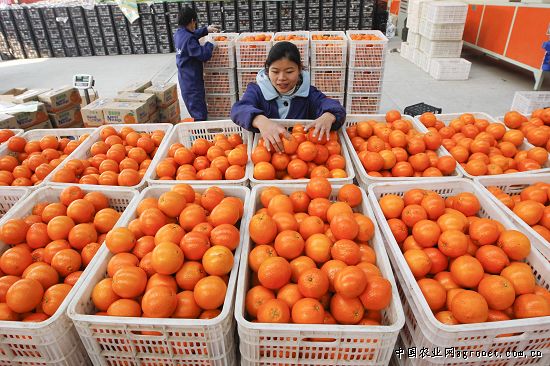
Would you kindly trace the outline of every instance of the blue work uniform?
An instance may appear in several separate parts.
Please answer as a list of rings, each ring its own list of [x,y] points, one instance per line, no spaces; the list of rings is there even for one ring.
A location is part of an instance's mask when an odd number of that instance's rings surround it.
[[[178,70],[178,79],[183,100],[191,116],[197,121],[203,121],[207,119],[207,109],[203,76],[203,63],[209,60],[212,56],[213,44],[207,41],[203,47],[199,43],[199,39],[208,34],[207,27],[203,27],[198,29],[193,32],[184,27],[180,27],[174,34],[174,43],[176,51],[176,62]]]
[[[310,85],[310,77],[307,71],[301,71],[301,83],[291,95],[280,95],[271,83],[265,70],[261,70],[256,77],[256,83],[250,83],[241,99],[232,106],[231,113],[231,118],[234,123],[250,131],[259,132],[259,130],[252,126],[252,121],[256,116],[261,115],[271,119],[316,119],[326,112],[332,113],[336,117],[336,121],[332,124],[331,129],[336,130],[340,128],[345,121],[346,113],[344,108],[338,101],[329,98],[314,86]]]

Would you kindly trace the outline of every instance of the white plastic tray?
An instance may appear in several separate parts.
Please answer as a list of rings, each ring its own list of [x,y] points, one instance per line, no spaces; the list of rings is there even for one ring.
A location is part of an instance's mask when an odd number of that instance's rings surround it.
[[[63,365],[69,366],[76,365],[69,360],[82,359],[87,359],[72,322],[66,314],[66,308],[80,286],[88,281],[88,275],[94,272],[92,268],[98,260],[97,254],[86,268],[78,281],[57,310],[50,318],[42,322],[28,322],[0,321],[0,363],[28,365],[32,364]],[[58,202],[60,193],[68,186],[55,186],[45,185],[32,193],[6,213],[0,220],[0,227],[8,220],[15,218],[23,218],[31,214],[34,206],[40,202]],[[132,189],[116,187],[107,188],[81,185],[83,192],[101,192],[109,198],[110,207],[122,213],[127,207],[137,203],[138,192]],[[4,252],[10,247],[0,240],[0,252]],[[72,355],[75,351],[79,355]]]
[[[0,219],[16,204],[23,201],[30,192],[30,189],[25,187],[0,187]]]
[[[241,250],[243,245],[239,245],[234,254],[234,264],[230,274],[224,305],[221,314],[212,319],[171,319],[100,316],[89,314],[95,310],[91,297],[94,286],[106,276],[108,260],[114,255],[104,246],[96,255],[97,259],[84,286],[81,286],[68,307],[67,313],[73,321],[94,365],[121,365],[126,362],[132,365],[140,365],[149,363],[165,365],[202,365],[223,366],[236,364],[233,309],[233,303]],[[157,198],[163,193],[170,190],[171,185],[160,185],[144,189],[132,206],[128,208],[115,227],[126,227],[128,223],[136,217],[137,206],[144,198],[151,197]],[[237,197],[243,200],[245,209],[240,230],[240,242],[244,243],[246,232],[244,218],[248,215],[250,190],[245,187],[219,185],[227,196]],[[210,186],[198,185],[193,187],[196,192],[201,193]],[[142,331],[158,332],[162,335],[142,335]]]
[[[385,182],[412,181],[443,180],[453,177],[459,177],[462,175],[458,170],[458,164],[452,176],[434,177],[373,177],[368,175],[359,158],[358,154],[355,150],[348,135],[345,131],[346,128],[357,124],[358,122],[372,120],[379,122],[386,122],[385,115],[379,114],[377,115],[347,115],[346,122],[342,128],[342,132],[357,174],[356,177],[365,190],[369,184]],[[402,115],[401,119],[407,120],[412,123],[414,128],[420,132],[426,132],[421,127],[418,122],[408,115]],[[441,147],[435,151],[440,156],[451,156],[445,149]]]
[[[247,144],[247,154],[250,159],[251,153],[252,133],[242,128],[234,123],[230,120],[221,120],[217,121],[182,123],[176,125],[169,135],[165,138],[166,142],[163,146],[163,148],[158,150],[151,164],[154,168],[150,175],[146,177],[149,185],[156,184],[179,184],[181,183],[207,185],[239,185],[246,186],[248,180],[247,175],[250,168],[249,163],[245,167],[245,176],[239,180],[186,180],[159,180],[155,170],[157,165],[168,156],[168,152],[171,145],[179,142],[189,149],[197,138],[205,138],[211,142],[216,135],[222,133],[227,135],[236,133],[241,136],[244,144]]]
[[[355,176],[350,156],[345,146],[345,142],[341,132],[338,132],[339,141],[341,145],[341,154],[344,158],[346,163],[345,171],[347,174],[347,178],[327,178],[332,185],[340,185],[352,183]],[[250,181],[250,186],[253,187],[258,184],[276,185],[301,184],[309,182],[309,179],[278,180],[259,180],[253,177],[254,169],[254,165],[250,158],[247,167],[247,177]],[[282,125],[287,128],[290,128],[299,123],[305,126],[313,121],[309,120],[282,120],[274,119],[272,120]],[[254,136],[254,140],[252,148],[252,152],[258,144],[261,135],[257,132]],[[249,157],[251,157],[250,153]]]
[[[550,91],[517,91],[514,95],[514,97],[511,108],[510,110],[514,110],[519,112],[523,114],[528,118],[532,112],[537,109],[546,108],[550,107]]]
[[[401,302],[397,294],[392,272],[378,227],[375,224],[375,233],[371,244],[377,255],[377,264],[385,278],[392,282],[392,303],[383,311],[382,318],[383,326],[279,324],[255,323],[248,321],[245,314],[245,297],[249,287],[251,274],[248,267],[248,256],[252,246],[247,230],[242,250],[236,299],[235,316],[237,320],[240,339],[241,365],[272,365],[276,364],[299,365],[386,365],[390,360],[397,336],[404,323],[404,315],[402,311]],[[270,185],[258,185],[253,188],[251,195],[249,214],[245,222],[247,226],[254,213],[261,207],[260,192]],[[362,189],[363,203],[355,210],[366,215],[375,222],[374,216],[364,191]],[[278,185],[285,195],[306,188],[305,184]],[[335,200],[341,186],[334,186],[330,200]],[[328,338],[334,340],[327,342],[315,341],[311,338]],[[333,355],[333,359],[327,359],[327,355]]]
[[[546,346],[550,340],[550,317],[523,319],[487,323],[448,325],[439,322],[434,316],[408,266],[378,203],[379,198],[387,194],[395,194],[400,196],[412,189],[426,189],[435,191],[444,197],[452,196],[462,192],[469,192],[475,194],[481,205],[479,216],[497,220],[507,229],[516,229],[517,227],[494,203],[478,185],[467,179],[450,179],[438,181],[385,183],[371,185],[368,189],[368,196],[386,241],[386,246],[396,274],[411,310],[405,312],[407,328],[412,331],[411,337],[419,349],[423,347],[430,349],[438,347],[442,350],[451,347],[458,347],[462,350],[507,351],[518,350],[541,350],[546,360],[550,357]],[[550,264],[537,250],[532,250],[526,261],[532,268],[540,286],[549,288]],[[439,364],[456,364],[487,360],[474,356],[468,360],[452,358],[435,358],[430,361]],[[498,337],[500,334],[520,333],[520,335],[508,337]]]

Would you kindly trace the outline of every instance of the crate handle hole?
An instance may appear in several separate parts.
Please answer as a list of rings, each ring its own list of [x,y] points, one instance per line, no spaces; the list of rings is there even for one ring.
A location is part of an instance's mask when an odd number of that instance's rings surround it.
[[[518,341],[521,339],[525,338],[525,333],[521,332],[523,333],[514,333],[500,334],[495,337],[495,341],[506,343]]]
[[[331,343],[336,342],[336,339],[334,338],[305,338],[301,341],[303,342],[320,343]]]
[[[143,331],[131,331],[132,334],[140,336],[155,337],[163,337],[163,336],[162,332],[146,330],[141,330]]]
[[[222,128],[211,128],[207,129],[207,132],[212,134],[217,133],[215,134],[222,133],[224,132]]]

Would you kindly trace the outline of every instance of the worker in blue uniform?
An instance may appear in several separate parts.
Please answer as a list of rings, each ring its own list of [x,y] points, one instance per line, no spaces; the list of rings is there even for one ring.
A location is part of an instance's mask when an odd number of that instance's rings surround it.
[[[284,147],[280,137],[289,134],[283,126],[272,119],[308,119],[313,120],[309,125],[305,126],[306,130],[313,129],[313,137],[319,135],[319,139],[329,136],[331,130],[338,130],[345,121],[346,111],[339,102],[329,98],[310,83],[310,77],[308,72],[303,70],[300,54],[296,45],[289,42],[278,42],[272,47],[266,60],[265,67],[257,74],[256,83],[250,83],[241,99],[232,106],[231,115],[233,122],[248,130],[260,133],[264,139],[269,150],[282,151]]]
[[[188,7],[183,7],[178,14],[178,28],[174,35],[174,44],[176,51],[176,61],[178,72],[178,77],[181,93],[185,104],[190,115],[196,121],[203,121],[207,119],[207,109],[203,76],[203,63],[209,60],[212,56],[214,46],[210,41],[200,46],[199,39],[212,32],[218,32],[218,28],[212,25],[205,27],[197,28],[198,24],[198,18],[195,10]]]

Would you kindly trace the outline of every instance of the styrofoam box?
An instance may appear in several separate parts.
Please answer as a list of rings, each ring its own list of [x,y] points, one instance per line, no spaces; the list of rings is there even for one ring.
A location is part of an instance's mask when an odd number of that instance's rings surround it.
[[[242,250],[237,289],[235,312],[240,339],[241,365],[273,365],[277,364],[308,365],[386,365],[390,360],[398,333],[404,323],[404,317],[394,281],[391,267],[386,256],[381,234],[375,224],[375,232],[371,245],[376,252],[377,264],[385,278],[392,283],[392,302],[382,313],[382,326],[333,325],[311,324],[272,324],[251,322],[246,319],[245,306],[245,297],[250,285],[251,273],[248,267],[248,256],[253,246],[247,230]],[[246,221],[246,226],[257,210],[261,208],[260,194],[268,185],[257,185],[252,189],[249,214]],[[364,191],[362,191],[363,203],[354,211],[363,213],[374,221],[374,216]],[[306,184],[279,185],[282,192],[287,195],[296,191],[305,191]],[[330,200],[335,200],[341,186],[333,186]],[[316,341],[315,338],[327,338],[331,341]],[[346,360],[344,364],[336,360]]]
[[[550,108],[550,91],[518,91],[514,94],[514,98],[512,104],[511,109],[519,112],[523,114],[527,117],[534,111],[538,109],[546,108]]]
[[[471,66],[471,62],[468,61],[462,58],[432,58],[430,64],[430,68],[429,72],[432,77],[437,80],[468,80]]]
[[[437,119],[444,123],[444,124],[448,126],[452,120],[459,118],[462,114],[467,113],[472,114],[475,119],[484,119],[490,122],[497,122],[503,124],[495,118],[485,113],[479,112],[465,112],[461,113],[436,114]],[[506,179],[517,174],[536,174],[541,173],[550,172],[550,160],[543,164],[542,169],[534,170],[523,172],[514,173],[499,175],[502,179]],[[529,144],[525,138],[523,143],[516,148],[519,150],[528,150],[534,148],[533,144]],[[459,164],[457,164],[457,168],[466,178],[474,179],[475,177],[466,172],[466,170]],[[421,123],[418,116],[414,118],[418,123],[419,127],[422,129],[421,132],[426,132],[427,128]],[[477,176],[480,177],[488,177],[488,175],[483,176]]]
[[[433,1],[424,3],[422,10],[422,17],[427,20],[434,23],[465,23],[468,10],[468,5],[462,2],[444,1]]]
[[[505,179],[501,176],[489,176],[474,178],[474,181],[481,185],[483,192],[491,198],[502,211],[508,215],[529,238],[533,246],[538,250],[550,261],[550,243],[534,230],[510,209],[491,193],[487,189],[487,187],[496,186],[506,193],[512,195],[520,194],[523,189],[538,182],[550,183],[550,174],[547,173],[543,174],[516,174]]]
[[[382,94],[380,93],[348,93],[346,96],[346,114],[377,114],[379,111]]]
[[[310,72],[311,80],[311,85],[313,85],[324,93],[345,93],[346,72],[346,68],[312,68]]]
[[[421,181],[449,179],[451,177],[461,177],[462,174],[456,168],[451,176],[439,177],[374,177],[368,175],[359,158],[358,154],[355,150],[347,133],[345,130],[348,127],[353,126],[362,121],[372,120],[378,122],[386,122],[385,115],[381,114],[353,115],[351,114],[346,116],[346,122],[342,128],[342,132],[355,168],[357,181],[365,188],[369,185],[375,183],[405,181]],[[425,132],[426,128],[413,118],[407,115],[402,115],[401,119],[406,120],[412,123],[414,129],[420,132]],[[436,150],[437,156],[451,156],[445,149],[441,147]]]
[[[223,180],[219,181],[211,180],[206,181],[200,180],[182,181],[184,180],[160,180],[155,170],[156,166],[164,159],[168,156],[168,152],[172,144],[177,143],[182,143],[185,147],[190,148],[195,140],[199,138],[203,138],[212,141],[216,135],[221,134],[229,135],[234,134],[241,136],[243,143],[247,145],[247,155],[251,157],[252,133],[242,128],[234,123],[230,120],[219,120],[216,121],[181,123],[175,126],[169,135],[165,137],[166,143],[157,152],[151,164],[153,168],[152,174],[147,177],[147,181],[149,185],[167,184],[177,184],[182,183],[208,185],[240,185],[245,186],[247,183],[247,176],[249,165],[245,166],[245,177],[239,180]]]
[[[113,255],[105,246],[96,254],[98,258],[85,285],[80,287],[69,307],[67,313],[72,319],[94,365],[120,365],[125,364],[140,365],[149,363],[167,365],[201,365],[224,366],[236,365],[235,340],[234,334],[235,326],[233,315],[235,289],[240,255],[242,244],[236,250],[234,256],[235,260],[230,275],[222,313],[213,319],[194,319],[117,317],[89,315],[95,311],[91,296],[94,286],[106,276],[108,262]],[[144,198],[151,197],[157,198],[163,193],[170,190],[173,185],[160,185],[144,189],[132,206],[128,208],[115,227],[126,227],[131,220],[135,219],[137,206]],[[243,219],[248,213],[250,191],[246,187],[218,185],[226,195],[240,198],[244,203]],[[244,242],[247,231],[241,219],[240,242]],[[202,193],[210,186],[198,185],[193,187],[195,192]],[[145,335],[142,331],[159,332],[161,335]]]
[[[24,130],[22,129],[7,129],[15,134],[12,136],[19,136],[23,134],[24,132]],[[4,142],[8,142],[6,141],[8,140],[4,141]],[[0,143],[1,144],[2,144],[4,143]]]
[[[473,181],[465,179],[449,179],[445,180],[418,182],[401,182],[389,184],[373,184],[368,187],[368,196],[386,241],[390,259],[411,311],[405,311],[406,323],[418,350],[425,347],[431,350],[435,348],[453,348],[463,351],[497,351],[504,355],[506,351],[518,351],[541,350],[544,358],[536,360],[548,365],[550,355],[546,347],[550,340],[550,317],[544,317],[484,323],[452,325],[445,325],[437,320],[428,305],[396,241],[377,201],[386,194],[395,194],[399,196],[412,189],[422,189],[433,190],[445,198],[464,192],[471,192],[479,199],[481,206],[478,216],[497,220],[507,229],[516,229],[517,227]],[[532,250],[525,262],[531,266],[539,285],[546,288],[550,287],[547,281],[550,273],[550,263],[536,250]],[[485,361],[488,359],[477,356],[474,354],[467,358],[430,358],[430,364],[462,364]],[[502,337],[501,334],[520,333],[519,335]],[[507,364],[508,357],[499,360]],[[498,362],[494,357],[490,362]]]
[[[380,68],[358,68],[360,69],[350,68],[348,72],[347,93],[381,93],[382,89],[384,70]],[[407,44],[403,41],[402,46],[403,49],[403,44]]]
[[[20,136],[26,139],[27,141],[38,140],[45,136],[52,135],[57,137],[58,139],[63,138],[67,138],[71,140],[77,140],[84,135],[93,133],[94,129],[92,128],[62,128],[60,129],[37,129],[26,131]],[[17,154],[10,151],[7,144],[2,144],[0,147],[0,157],[7,155],[17,156],[15,155]],[[42,183],[28,187],[32,190],[44,186],[48,178],[52,177],[53,170]],[[73,158],[77,148],[66,159],[66,161]],[[83,145],[86,142],[82,142],[79,147]]]
[[[214,44],[214,48],[212,54],[212,58],[203,64],[205,69],[216,68],[235,68],[235,41],[239,34],[237,33],[224,33],[222,34],[209,34],[205,37],[203,39]],[[227,37],[227,41],[214,41],[214,37],[222,36]]]
[[[293,31],[291,32],[278,32],[274,34],[273,44],[283,41],[277,41],[277,37],[285,37],[293,35],[303,37],[307,40],[284,40],[296,45],[300,53],[301,59],[304,67],[309,67],[309,62],[310,54],[309,56],[310,48],[310,31]]]
[[[249,68],[264,67],[265,61],[273,43],[273,37],[274,33],[270,32],[254,32],[250,33],[241,33],[235,42],[237,62],[237,68]],[[267,41],[243,42],[242,39],[249,36],[257,36],[260,35],[266,35],[271,36],[271,40]]]
[[[311,65],[312,68],[319,67],[345,68],[347,64],[347,47],[348,47],[346,35],[343,31],[310,31]],[[343,38],[340,40],[316,40],[312,38],[315,36],[323,36],[321,35],[336,36]]]
[[[332,185],[340,185],[352,183],[355,176],[350,156],[346,148],[341,131],[337,134],[342,148],[341,155],[343,156],[346,163],[345,171],[347,174],[347,178],[327,178]],[[309,179],[276,180],[259,180],[254,177],[254,163],[249,159],[248,165],[246,170],[248,179],[250,180],[250,186],[253,187],[259,184],[279,185],[298,184],[305,184],[309,182]],[[273,119],[273,121],[288,129],[292,128],[296,124],[301,124],[305,126],[314,121],[311,120],[283,120]],[[257,132],[254,136],[252,150],[253,152],[258,144],[261,135]],[[248,156],[252,156],[250,152]]]
[[[206,94],[206,102],[208,110],[208,120],[215,120],[226,119],[230,117],[231,108],[237,99],[235,94]]]
[[[445,40],[450,41],[461,41],[464,29],[464,24],[462,23],[455,24],[451,23],[445,24],[438,24],[430,22],[425,20],[421,20],[419,26],[419,33],[423,36],[431,40],[436,40],[441,41]]]
[[[370,68],[383,68],[384,66],[387,49],[388,40],[384,34],[377,30],[347,30],[346,33],[349,44],[349,68],[361,68],[365,67]],[[364,40],[359,41],[351,39],[351,36],[357,34],[367,34],[377,36],[380,40]]]
[[[92,273],[94,264],[98,260],[96,255],[92,260],[56,312],[48,319],[42,322],[0,321],[0,336],[2,340],[0,347],[0,364],[16,364],[27,365],[34,364],[71,366],[77,364],[88,364],[87,357],[73,325],[66,312],[69,303],[82,284],[86,282],[88,275]],[[40,202],[58,202],[61,193],[67,186],[54,186],[46,185],[33,192],[7,212],[0,221],[0,228],[7,220],[21,218],[31,215],[33,207]],[[99,191],[108,197],[110,207],[122,213],[129,205],[137,203],[138,192],[134,189],[114,187],[108,188],[82,185],[81,189],[85,192]],[[9,246],[0,240],[0,252],[4,252]],[[77,359],[78,363],[71,363]]]
[[[429,57],[434,58],[443,58],[447,57],[454,58],[460,57],[462,49],[463,43],[462,41],[433,41],[428,39],[424,37],[421,37],[420,45],[420,49]]]
[[[145,132],[149,133],[158,130],[164,131],[165,135],[158,149],[160,150],[167,140],[166,138],[169,134],[173,126],[167,123],[154,123],[152,124],[118,124],[104,125],[96,128],[89,138],[79,145],[71,155],[60,164],[48,175],[44,181],[52,185],[65,185],[65,183],[60,183],[52,182],[52,179],[55,175],[55,173],[65,166],[67,162],[73,159],[87,159],[91,157],[90,149],[94,143],[101,140],[101,134],[102,130],[108,127],[112,127],[119,133],[124,127],[129,127],[138,132]],[[154,169],[153,165],[151,163],[140,183],[134,186],[128,187],[140,190],[144,187],[147,178],[153,173]]]
[[[206,94],[236,94],[236,78],[234,69],[218,69],[214,68],[206,69],[205,67],[203,76],[205,89]]]

